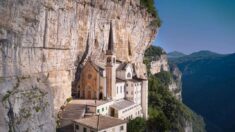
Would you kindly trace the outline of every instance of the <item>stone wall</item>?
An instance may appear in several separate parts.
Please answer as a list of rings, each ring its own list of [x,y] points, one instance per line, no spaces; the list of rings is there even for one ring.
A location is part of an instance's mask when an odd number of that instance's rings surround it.
[[[107,47],[110,20],[113,25],[115,48],[118,60],[134,62],[144,69],[144,65],[142,65],[144,51],[154,38],[156,30],[150,24],[153,19],[140,4],[138,0],[0,0],[0,95],[1,99],[0,118],[0,125],[1,131],[9,131],[9,129],[17,131],[29,131],[40,132],[55,131],[56,124],[57,112],[71,94],[72,81],[79,81],[79,74],[83,64],[87,57],[91,55],[93,59],[100,61],[104,60],[104,52]],[[131,57],[128,53],[128,46],[131,51]]]

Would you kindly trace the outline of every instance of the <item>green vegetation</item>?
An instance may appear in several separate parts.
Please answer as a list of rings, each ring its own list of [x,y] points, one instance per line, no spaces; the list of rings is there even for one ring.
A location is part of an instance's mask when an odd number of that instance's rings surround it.
[[[186,123],[188,122],[192,122],[194,132],[195,131],[200,132],[204,131],[205,126],[202,118],[193,112],[187,107],[182,103],[174,98],[172,94],[168,91],[168,86],[172,77],[171,73],[167,72],[161,72],[155,75],[151,75],[149,78],[149,114],[150,116],[148,122],[148,129],[151,131],[166,131],[170,130],[179,131],[179,132],[184,131],[184,127],[186,127]]]
[[[144,64],[146,64],[147,70],[148,75],[150,75],[150,65],[151,67],[150,63],[152,59],[156,57],[160,57],[162,54],[166,54],[164,50],[160,47],[151,45],[145,52],[144,56],[145,56],[144,60]]]
[[[156,18],[151,22],[151,26],[158,27],[160,27],[162,23],[162,22],[158,14],[157,10],[154,5],[154,0],[140,0],[140,4],[144,6],[150,14],[151,14]]]
[[[26,119],[30,117],[32,114],[31,114],[29,109],[23,108],[21,109],[20,110],[20,116]]]
[[[2,101],[3,102],[5,102],[10,96],[12,92],[11,91],[7,91],[7,93],[3,96]]]
[[[151,45],[145,52],[145,58],[151,58],[162,55],[162,54],[166,54],[164,50],[160,47],[159,46],[155,46]]]
[[[153,15],[154,16],[156,16],[156,12],[157,14],[156,9],[154,5],[154,0],[140,0],[140,4],[147,8],[147,11]]]
[[[157,27],[161,27],[162,23],[162,21],[161,21],[159,16],[158,16],[153,20],[151,21],[150,26],[154,28]]]
[[[66,99],[66,101],[68,104],[71,100],[72,102],[72,97],[70,97]]]
[[[33,108],[36,110],[34,111],[38,112],[42,109],[38,106],[37,106]]]
[[[127,128],[128,132],[142,132],[146,130],[146,125],[147,125],[145,120],[142,118],[138,117],[133,120],[130,120],[127,125]]]
[[[144,125],[144,122],[143,124],[144,119],[140,119],[138,118],[134,120],[131,120],[128,124],[128,131],[132,132],[137,131],[137,132],[146,131],[156,131],[160,132],[171,131],[183,132],[185,128],[189,125],[193,125],[192,126],[193,131],[198,132],[204,132],[205,130],[205,125],[202,117],[199,116],[192,111],[186,106],[183,103],[176,99],[168,89],[168,87],[174,77],[170,72],[163,71],[157,74],[153,75],[149,72],[150,64],[152,59],[166,53],[160,47],[150,46],[150,48],[146,50],[145,55],[144,63],[146,64],[148,72],[148,79],[149,94],[148,98],[149,102],[149,118]]]
[[[184,103],[188,105],[189,107],[202,115],[207,125],[206,128],[208,132],[214,132],[218,131],[225,132],[235,132],[234,118],[235,116],[235,102],[234,98],[235,92],[235,54],[223,55],[215,53],[208,51],[199,51],[186,56],[180,58],[176,58],[172,59],[177,65],[183,73],[182,79],[184,91],[183,94]]]

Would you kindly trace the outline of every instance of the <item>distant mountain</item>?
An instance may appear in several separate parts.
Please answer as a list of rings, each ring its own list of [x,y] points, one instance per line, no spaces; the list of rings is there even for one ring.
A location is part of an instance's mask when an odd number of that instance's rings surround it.
[[[170,52],[167,54],[168,58],[179,58],[185,56],[185,54],[177,51],[172,51],[174,52]]]
[[[199,58],[199,57],[204,59],[205,58],[218,57],[223,55],[217,53],[206,50],[202,50],[202,51],[195,52],[189,55],[190,57]]]
[[[223,55],[215,53],[208,51],[200,51],[180,58],[170,59],[171,63],[176,63],[182,72],[183,74],[182,78],[183,86],[183,102],[196,112],[203,116],[207,125],[207,132],[230,132],[235,131],[235,120],[234,122],[235,114],[235,98],[234,100],[235,92],[235,54]]]
[[[178,63],[188,62],[204,59],[215,58],[224,56],[224,55],[209,51],[205,50],[201,51],[195,52],[194,53],[180,57],[181,58],[170,58],[171,62]]]

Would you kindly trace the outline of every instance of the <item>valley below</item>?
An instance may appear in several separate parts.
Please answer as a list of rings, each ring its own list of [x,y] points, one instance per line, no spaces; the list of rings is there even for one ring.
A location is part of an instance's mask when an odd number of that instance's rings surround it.
[[[208,132],[218,132],[235,131],[235,125],[233,120],[235,116],[235,104],[234,100],[235,88],[235,54],[222,55],[208,51],[201,51],[192,54],[174,58],[170,58],[171,63],[177,64],[182,73],[182,87],[183,91],[182,94],[183,102],[187,105],[198,114],[202,115],[206,123],[206,128]]]

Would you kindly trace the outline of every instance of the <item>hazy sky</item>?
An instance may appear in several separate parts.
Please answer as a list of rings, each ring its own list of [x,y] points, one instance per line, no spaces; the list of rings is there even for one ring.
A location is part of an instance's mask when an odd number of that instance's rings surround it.
[[[156,45],[163,47],[167,52],[174,51],[180,51],[186,53],[190,53],[201,50],[209,50],[214,51],[220,53],[231,53],[235,52],[235,0],[155,0],[155,4],[157,7],[160,16],[163,22],[162,26],[154,43]]]

